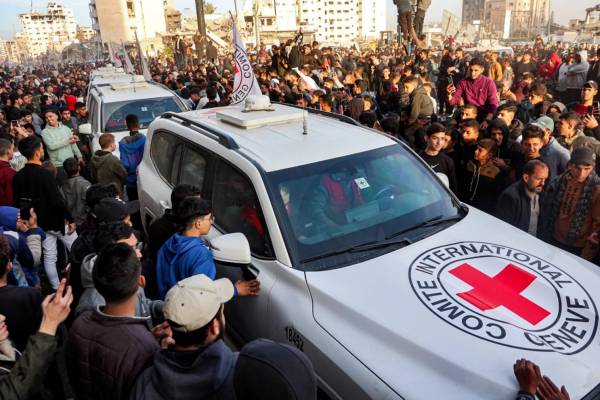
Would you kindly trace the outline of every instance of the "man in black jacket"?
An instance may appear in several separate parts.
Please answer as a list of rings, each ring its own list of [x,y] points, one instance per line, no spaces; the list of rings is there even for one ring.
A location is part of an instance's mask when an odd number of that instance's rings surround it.
[[[521,179],[510,186],[501,194],[498,200],[496,216],[508,223],[535,236],[537,235],[538,222],[541,220],[540,209],[540,196],[544,188],[545,181],[548,177],[549,170],[546,164],[538,160],[530,160],[525,164]]]
[[[416,120],[421,116],[431,116],[433,113],[433,103],[431,99],[428,95],[416,76],[406,77],[403,83],[405,92],[409,94],[410,98],[410,115],[407,123],[406,136],[410,144],[414,149],[415,141],[415,132],[419,127]]]
[[[19,151],[27,158],[28,162],[20,171],[15,174],[13,181],[13,188],[14,204],[18,206],[25,201],[31,204],[38,217],[38,225],[48,234],[43,242],[44,260],[44,268],[52,288],[56,289],[59,284],[59,275],[56,264],[58,259],[57,240],[60,239],[69,250],[77,236],[75,232],[76,226],[61,194],[55,179],[51,172],[41,166],[44,155],[44,151],[41,139],[36,136],[31,136],[22,140],[19,144]],[[65,220],[68,224],[66,236],[65,234]]]
[[[454,162],[451,158],[442,152],[443,148],[446,143],[446,128],[442,125],[438,123],[432,123],[427,129],[426,134],[427,148],[419,154],[424,161],[437,173],[444,173],[448,178],[448,183],[451,190],[456,191],[457,187]]]
[[[148,229],[148,255],[152,260],[156,260],[157,253],[162,245],[174,234],[178,232],[178,219],[176,214],[180,204],[186,197],[193,196],[201,197],[201,188],[197,186],[188,184],[178,184],[173,190],[171,194],[171,209],[165,210],[165,214],[151,223]]]

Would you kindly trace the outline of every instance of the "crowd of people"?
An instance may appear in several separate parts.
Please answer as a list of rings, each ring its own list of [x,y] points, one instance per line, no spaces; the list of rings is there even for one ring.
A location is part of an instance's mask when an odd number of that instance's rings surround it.
[[[78,128],[89,121],[85,103],[89,74],[96,64],[68,65],[0,68],[0,394],[5,398],[127,398],[316,399],[316,377],[309,359],[295,348],[263,339],[248,343],[238,353],[225,344],[225,303],[235,296],[260,296],[260,281],[218,280],[209,244],[202,239],[213,223],[210,203],[201,198],[198,186],[178,185],[171,194],[171,209],[144,230],[138,215],[136,168],[143,156],[144,138],[136,115],[125,117],[130,134],[118,143],[112,133],[101,134],[97,150]],[[600,81],[600,48],[541,42],[514,48],[514,54],[491,51],[467,53],[450,39],[446,47],[413,50],[393,44],[365,50],[324,47],[315,42],[304,45],[302,35],[270,48],[262,45],[250,56],[261,92],[273,101],[349,116],[363,125],[387,133],[411,147],[435,171],[446,175],[450,189],[462,200],[564,250],[598,263],[600,216],[600,179],[597,174],[600,140],[598,89]],[[228,105],[233,88],[234,60],[230,54],[202,63],[162,56],[149,61],[152,78],[174,90],[193,110]],[[565,388],[559,389],[529,361],[519,359],[514,368],[522,399],[569,399]],[[120,158],[112,153],[119,146]]]

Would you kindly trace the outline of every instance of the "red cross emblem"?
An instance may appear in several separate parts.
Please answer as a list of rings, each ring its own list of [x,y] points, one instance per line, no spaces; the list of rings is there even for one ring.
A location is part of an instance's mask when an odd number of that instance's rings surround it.
[[[493,277],[488,276],[467,263],[464,263],[448,272],[474,288],[466,292],[458,293],[459,297],[468,302],[482,311],[492,310],[498,307],[503,306],[535,326],[551,313],[520,294],[535,280],[536,276],[512,264],[508,264],[503,270]]]

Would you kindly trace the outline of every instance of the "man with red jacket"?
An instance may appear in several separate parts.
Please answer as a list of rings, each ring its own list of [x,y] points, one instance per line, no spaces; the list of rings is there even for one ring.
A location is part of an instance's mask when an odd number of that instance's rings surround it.
[[[538,76],[544,79],[551,79],[555,77],[559,68],[562,63],[561,57],[555,52],[553,52],[548,59],[546,63],[541,64],[538,70]]]
[[[10,165],[9,161],[13,158],[14,146],[13,142],[7,139],[0,138],[0,206],[13,206],[13,179],[16,172]]]

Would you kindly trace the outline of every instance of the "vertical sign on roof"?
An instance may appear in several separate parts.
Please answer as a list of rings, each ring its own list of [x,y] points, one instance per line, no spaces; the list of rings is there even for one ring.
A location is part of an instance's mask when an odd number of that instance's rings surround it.
[[[135,34],[137,48],[140,60],[141,67],[143,76],[145,80],[149,82],[153,80],[151,75],[142,50],[140,42],[137,35],[137,32],[134,32]]]
[[[134,68],[129,57],[127,50],[124,45],[122,41],[121,43],[121,48],[123,52],[124,56],[123,56],[125,63],[125,68],[126,72],[130,74],[134,74],[135,72]]]
[[[246,53],[244,43],[241,38],[236,25],[233,21],[232,25],[234,44],[234,89],[231,95],[231,103],[236,104],[241,102],[249,95],[262,95],[256,78],[253,71],[251,63]]]

